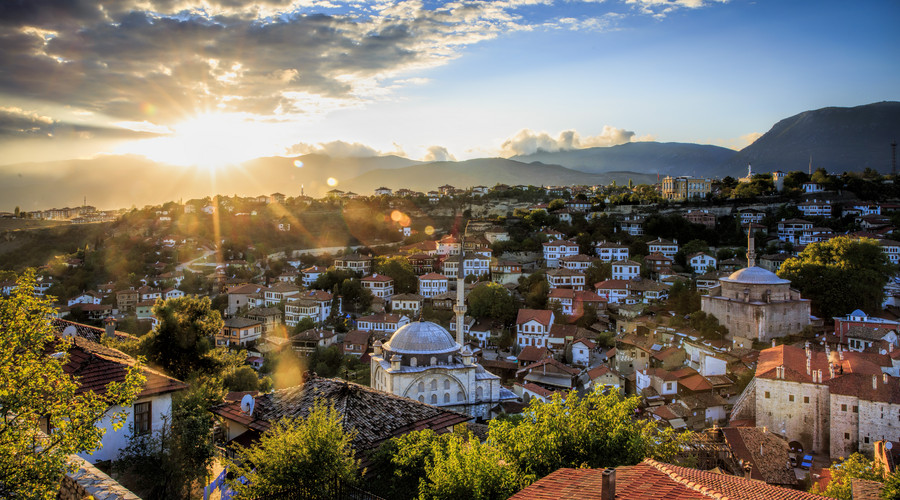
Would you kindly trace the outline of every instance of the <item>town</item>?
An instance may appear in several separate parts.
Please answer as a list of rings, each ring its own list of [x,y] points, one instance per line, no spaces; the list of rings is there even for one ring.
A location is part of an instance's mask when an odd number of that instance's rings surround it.
[[[426,193],[382,187],[367,195],[333,189],[322,199],[277,193],[250,198],[221,196],[106,213],[86,207],[0,214],[8,220],[52,220],[63,225],[7,233],[7,242],[18,241],[24,249],[4,256],[3,296],[17,297],[23,282],[16,272],[33,267],[33,295],[46,303],[53,335],[67,342],[65,372],[78,380],[77,394],[111,392],[136,366],[144,379],[135,398],[116,408],[126,426],[116,427],[108,414],[97,422],[106,429],[100,449],[82,455],[82,470],[155,498],[178,496],[200,488],[206,496],[241,492],[226,468],[248,475],[241,462],[284,417],[327,418],[318,401],[325,401],[350,433],[350,477],[364,469],[367,480],[349,488],[369,498],[409,498],[444,487],[473,498],[550,498],[591,486],[608,498],[638,490],[648,477],[684,495],[707,491],[732,497],[818,498],[812,494],[852,488],[896,488],[900,455],[900,283],[896,279],[900,257],[900,184],[873,171],[832,175],[822,170],[752,173],[744,178],[666,177],[654,185],[438,187]],[[576,460],[485,468],[503,479],[490,487],[402,468],[384,449],[468,432],[470,460],[491,460],[519,440],[539,440],[552,421],[590,427],[588,441],[611,447],[614,418],[597,407],[628,409],[622,418],[650,443],[607,475],[573,467],[616,467],[603,459],[621,451],[583,455]],[[196,462],[170,464],[179,438],[209,441]],[[176,432],[186,411],[209,425],[207,437]],[[879,472],[845,478],[838,466],[846,459]],[[180,469],[168,487],[146,466]],[[153,452],[137,447],[138,438],[159,433],[162,444]],[[50,255],[28,248],[29,240],[59,242]],[[51,435],[58,424],[44,416],[40,428]],[[564,412],[547,422],[544,411]]]

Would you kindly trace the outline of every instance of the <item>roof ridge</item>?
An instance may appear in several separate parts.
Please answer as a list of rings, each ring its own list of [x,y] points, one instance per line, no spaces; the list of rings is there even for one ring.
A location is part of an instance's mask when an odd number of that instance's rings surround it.
[[[714,491],[708,487],[697,483],[686,478],[677,473],[673,468],[674,466],[656,461],[651,458],[647,458],[643,461],[648,465],[668,476],[672,480],[686,487],[703,495],[720,500],[732,500],[727,495]]]

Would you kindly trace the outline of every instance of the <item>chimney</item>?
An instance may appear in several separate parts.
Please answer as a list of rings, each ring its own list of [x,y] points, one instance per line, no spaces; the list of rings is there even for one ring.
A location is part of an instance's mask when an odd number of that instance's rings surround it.
[[[872,378],[872,387],[873,389],[877,389],[877,375],[873,375]]]
[[[888,380],[889,375],[887,373],[883,373],[882,376],[883,384],[888,384]]]
[[[752,469],[752,465],[750,463],[746,463],[743,468],[744,476],[745,479],[750,480],[751,478]]]
[[[835,368],[833,364],[829,364],[829,369],[830,379],[833,379],[835,376]]]
[[[115,338],[115,331],[117,324],[116,318],[109,316],[103,322],[105,329],[105,336],[109,338]]]
[[[607,468],[602,472],[602,477],[601,500],[614,500],[616,493],[616,486],[615,482],[616,472],[614,468]]]
[[[817,376],[818,382],[821,383],[823,382],[822,371],[820,368],[819,370],[817,370],[818,375]]]
[[[810,375],[811,373],[811,360],[808,356],[806,362],[806,367],[807,375]]]

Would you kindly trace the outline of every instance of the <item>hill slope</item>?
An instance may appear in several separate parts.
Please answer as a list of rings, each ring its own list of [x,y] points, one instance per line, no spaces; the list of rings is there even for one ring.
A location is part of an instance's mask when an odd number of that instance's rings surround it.
[[[561,165],[565,167],[589,173],[601,173],[615,171],[627,171],[647,174],[717,176],[719,166],[735,154],[735,151],[717,146],[682,143],[635,142],[609,147],[599,147],[576,150],[553,152],[542,152],[510,158],[518,161],[527,162],[539,161]]]
[[[797,170],[806,171],[812,158],[813,169],[821,167],[830,172],[860,171],[869,166],[883,173],[889,173],[891,168],[891,141],[900,141],[900,102],[880,102],[850,108],[830,107],[804,112],[780,121],[756,141],[722,164],[722,170],[744,174],[748,163],[752,165],[754,171],[763,172],[775,170],[790,171]]]
[[[607,184],[614,180],[619,184],[627,183],[630,178],[636,183],[655,182],[655,175],[648,175],[629,172],[607,172],[600,174],[590,174],[556,165],[550,165],[539,163],[527,163],[501,158],[489,158],[455,162],[438,162],[390,170],[374,170],[341,184],[341,189],[349,189],[360,194],[369,194],[376,188],[383,185],[397,189],[404,187],[425,192],[435,189],[440,185],[447,183],[459,187],[480,185],[491,186],[500,183],[511,185],[526,184],[538,186],[580,184]]]

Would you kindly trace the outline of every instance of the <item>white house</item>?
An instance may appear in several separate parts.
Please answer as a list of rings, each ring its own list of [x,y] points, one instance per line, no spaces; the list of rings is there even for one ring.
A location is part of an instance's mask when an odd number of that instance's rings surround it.
[[[659,253],[670,258],[674,258],[677,253],[679,248],[677,244],[677,240],[673,241],[666,240],[662,238],[657,238],[647,244],[650,253]]]
[[[372,332],[388,333],[396,330],[400,327],[409,323],[410,318],[404,315],[398,314],[374,314],[364,317],[360,317],[357,321],[356,328],[363,331]]]
[[[577,255],[579,252],[579,245],[573,241],[565,240],[556,240],[544,243],[543,244],[543,255],[546,265],[552,268],[559,267],[559,259],[564,257]]]
[[[418,294],[424,297],[429,298],[448,292],[448,278],[444,275],[432,272],[418,277]]]
[[[629,250],[628,246],[623,245],[611,242],[602,241],[594,244],[595,251],[601,262],[612,262],[629,259]]]
[[[380,275],[376,273],[361,279],[361,283],[363,287],[371,292],[373,296],[389,300],[394,293],[394,280],[390,276],[384,275]]]
[[[812,200],[800,203],[797,206],[798,210],[806,217],[831,217],[833,213],[833,208],[830,201]]]
[[[126,418],[122,427],[115,431],[110,417],[106,417],[95,425],[106,429],[102,439],[102,447],[91,454],[83,453],[78,455],[91,463],[116,459],[121,450],[128,445],[131,429],[140,434],[161,431],[164,422],[163,417],[170,414],[172,394],[187,388],[187,384],[145,366],[142,370],[146,380],[133,405],[124,408],[116,406],[110,409],[110,414],[124,411]],[[126,371],[136,364],[136,360],[118,350],[95,343],[79,336],[73,336],[65,371],[79,382],[78,395],[90,391],[101,394],[111,382],[124,382]],[[52,434],[52,429],[48,429],[46,419],[41,422],[41,429]]]
[[[424,301],[424,297],[418,294],[408,293],[395,295],[391,299],[391,311],[395,312],[400,311],[410,312],[414,315],[418,314],[421,309],[422,309]]]
[[[551,289],[564,288],[575,290],[584,290],[586,282],[586,275],[582,272],[564,268],[550,270],[547,273],[547,280]]]
[[[101,295],[99,293],[91,291],[86,291],[72,298],[67,301],[67,305],[70,307],[76,304],[100,304],[102,299]]]
[[[626,280],[635,278],[640,276],[640,265],[636,262],[629,260],[612,262],[612,280]]]
[[[595,284],[595,288],[598,295],[606,299],[610,303],[628,303],[628,300],[630,292],[628,286],[629,280],[617,279],[611,279]]]
[[[326,273],[326,268],[319,266],[311,266],[302,270],[302,282],[303,286],[309,288],[325,271]]]
[[[691,255],[688,259],[688,263],[695,274],[705,274],[710,267],[716,268],[717,264],[717,259],[703,252],[699,252]]]
[[[591,351],[595,349],[596,345],[590,340],[583,338],[573,341],[571,348],[571,361],[573,365],[584,367],[588,366],[590,363],[590,357]]]
[[[516,322],[517,344],[521,349],[528,346],[543,347],[547,347],[551,328],[554,323],[555,317],[552,311],[548,310],[519,309]]]
[[[805,193],[812,193],[823,192],[824,188],[820,184],[813,182],[807,182],[802,184],[802,188]]]

